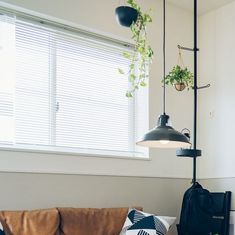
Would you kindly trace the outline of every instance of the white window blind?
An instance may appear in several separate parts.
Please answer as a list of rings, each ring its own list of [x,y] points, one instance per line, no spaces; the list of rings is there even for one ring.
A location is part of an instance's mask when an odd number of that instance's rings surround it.
[[[132,49],[110,39],[90,35],[86,33],[63,30],[59,27],[52,26],[46,23],[40,23],[36,20],[29,20],[0,14],[1,37],[0,46],[0,68],[4,67],[1,71],[1,84],[8,82],[6,91],[0,89],[0,126],[6,134],[1,134],[0,138],[2,149],[7,143],[10,148],[53,151],[59,152],[137,157],[146,155],[145,150],[135,145],[136,140],[147,128],[148,121],[147,116],[147,91],[141,91],[132,99],[125,98],[125,93],[128,88],[128,82],[116,70],[120,67],[127,71],[129,61],[122,57],[122,51]],[[6,54],[9,59],[9,61],[5,60]]]
[[[15,21],[14,17],[9,17],[3,14],[0,14],[0,141],[5,144],[11,143],[14,139],[15,124],[14,113],[14,108],[15,86],[15,27]]]

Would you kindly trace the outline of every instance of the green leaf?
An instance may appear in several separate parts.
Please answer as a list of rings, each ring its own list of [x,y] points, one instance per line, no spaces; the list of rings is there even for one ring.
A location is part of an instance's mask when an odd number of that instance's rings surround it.
[[[130,62],[127,74],[130,88],[126,93],[126,97],[133,97],[134,92],[141,87],[147,86],[148,72],[149,65],[152,61],[153,55],[154,54],[152,48],[148,45],[147,34],[147,27],[148,23],[152,22],[152,19],[149,13],[151,11],[146,12],[142,12],[140,6],[136,2],[136,0],[127,0],[127,3],[133,8],[137,10],[138,14],[137,21],[130,26],[130,30],[132,34],[132,38],[134,42],[134,54],[127,51],[123,52],[123,57],[129,60]],[[118,69],[120,74],[124,74],[124,71],[122,69]]]
[[[144,87],[148,85],[143,81],[141,81],[140,83],[141,84],[139,85]]]
[[[129,67],[130,69],[134,69],[135,65],[136,64],[130,64]]]
[[[143,73],[139,75],[139,78],[143,79],[147,76]]]
[[[125,74],[123,70],[120,68],[118,68],[118,72],[121,74]]]
[[[134,74],[129,74],[129,81],[131,82],[135,81],[136,77],[136,75]]]
[[[130,53],[126,52],[123,52],[123,57],[128,58],[126,59],[131,59],[131,57]]]
[[[133,97],[132,93],[129,91],[126,92],[126,97],[130,98]]]
[[[167,76],[165,78],[165,84],[167,85],[169,84],[174,85],[176,83],[184,83],[188,89],[191,88],[192,88],[193,80],[193,75],[187,67],[183,68],[181,66],[177,65],[175,66],[174,66]],[[164,83],[164,80],[161,82]]]

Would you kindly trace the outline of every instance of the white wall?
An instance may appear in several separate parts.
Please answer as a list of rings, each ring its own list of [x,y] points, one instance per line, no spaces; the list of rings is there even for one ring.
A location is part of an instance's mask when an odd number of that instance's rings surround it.
[[[25,153],[0,151],[0,171],[33,172],[42,172],[84,174],[109,175],[143,176],[164,177],[175,177],[184,178],[191,177],[191,160],[187,159],[177,159],[175,155],[175,151],[169,150],[150,150],[151,161],[98,158],[44,154],[34,153]],[[90,1],[82,0],[43,0],[39,1],[25,0],[5,0],[4,3],[13,4],[20,7],[47,15],[79,25],[87,27],[93,30],[109,34],[129,40],[130,36],[127,29],[117,26],[114,15],[114,9],[118,5],[118,1],[103,0],[94,0]],[[150,6],[153,10],[153,23],[148,29],[150,42],[153,47],[155,54],[154,62],[152,66],[150,86],[150,127],[154,126],[158,116],[161,112],[161,99],[162,59],[162,1],[157,0],[141,0],[140,5],[147,10]],[[177,44],[188,46],[192,46],[192,15],[186,11],[168,4],[167,9],[167,69],[170,69],[177,61]],[[192,115],[192,92],[186,92],[178,93],[170,88],[167,95],[167,112],[171,115],[173,124],[176,129],[191,128]],[[192,65],[192,55],[189,53],[185,53],[185,64]]]
[[[235,51],[235,29],[234,25],[235,19],[235,1],[223,7],[201,16],[199,21],[200,31],[200,80],[201,84],[211,83],[211,88],[205,90],[200,92],[199,106],[199,144],[203,151],[203,157],[199,160],[200,178],[200,183],[205,187],[211,191],[232,191],[232,202],[231,209],[235,210],[235,202],[234,198],[235,190],[235,173],[234,168],[235,164],[234,143],[234,135],[235,127],[234,123],[235,117],[234,103],[235,99],[235,75],[234,71]]]
[[[234,143],[235,124],[234,126],[235,114],[234,104],[235,96],[235,75],[234,71],[235,51],[235,29],[234,25],[235,19],[235,1],[221,8],[201,16],[200,21],[200,81],[202,85],[209,83],[211,84],[211,88],[198,92],[200,93],[199,124],[199,136],[200,146],[203,150],[203,156],[200,160],[200,178],[213,178],[234,177],[235,173],[234,168],[235,164]]]

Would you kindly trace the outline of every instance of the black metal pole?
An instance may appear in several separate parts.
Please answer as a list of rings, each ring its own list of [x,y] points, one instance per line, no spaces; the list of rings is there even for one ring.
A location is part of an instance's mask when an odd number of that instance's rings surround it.
[[[197,161],[197,157],[201,156],[202,152],[201,150],[197,149],[197,106],[198,102],[197,98],[198,94],[198,89],[206,88],[210,86],[210,84],[206,85],[207,86],[198,87],[197,82],[197,54],[199,50],[197,47],[197,0],[194,0],[194,14],[193,18],[194,24],[194,46],[191,50],[191,48],[183,47],[178,45],[178,48],[185,50],[192,51],[194,52],[194,84],[193,88],[194,92],[194,103],[193,128],[193,142],[192,149],[178,149],[175,154],[179,157],[189,157],[193,158],[193,175],[192,182],[195,186],[196,180],[197,164],[196,159]]]
[[[197,0],[194,0],[194,128],[193,126],[194,131],[193,148],[196,152],[197,146],[197,54],[198,50],[197,45]],[[197,167],[196,162],[197,156],[194,156],[193,159],[193,176],[192,183],[195,184],[196,182],[196,171]]]

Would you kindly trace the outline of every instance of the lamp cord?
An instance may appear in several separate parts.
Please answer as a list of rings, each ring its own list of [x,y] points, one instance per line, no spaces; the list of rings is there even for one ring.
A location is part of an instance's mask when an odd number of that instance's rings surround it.
[[[163,79],[164,83],[163,88],[163,113],[165,116],[165,112],[166,106],[165,108],[166,104],[165,106],[166,100],[165,102],[166,98],[166,86],[165,82],[166,70],[166,64],[165,60],[166,54],[166,41],[165,43],[166,35],[166,31],[165,33],[166,29],[165,30],[166,26],[166,2],[167,1],[163,0]]]
[[[197,148],[197,88],[198,90],[197,85],[197,0],[194,0],[194,132],[193,149],[196,150]],[[193,182],[194,186],[196,182],[196,174],[197,166],[196,157],[194,157],[193,160]]]

